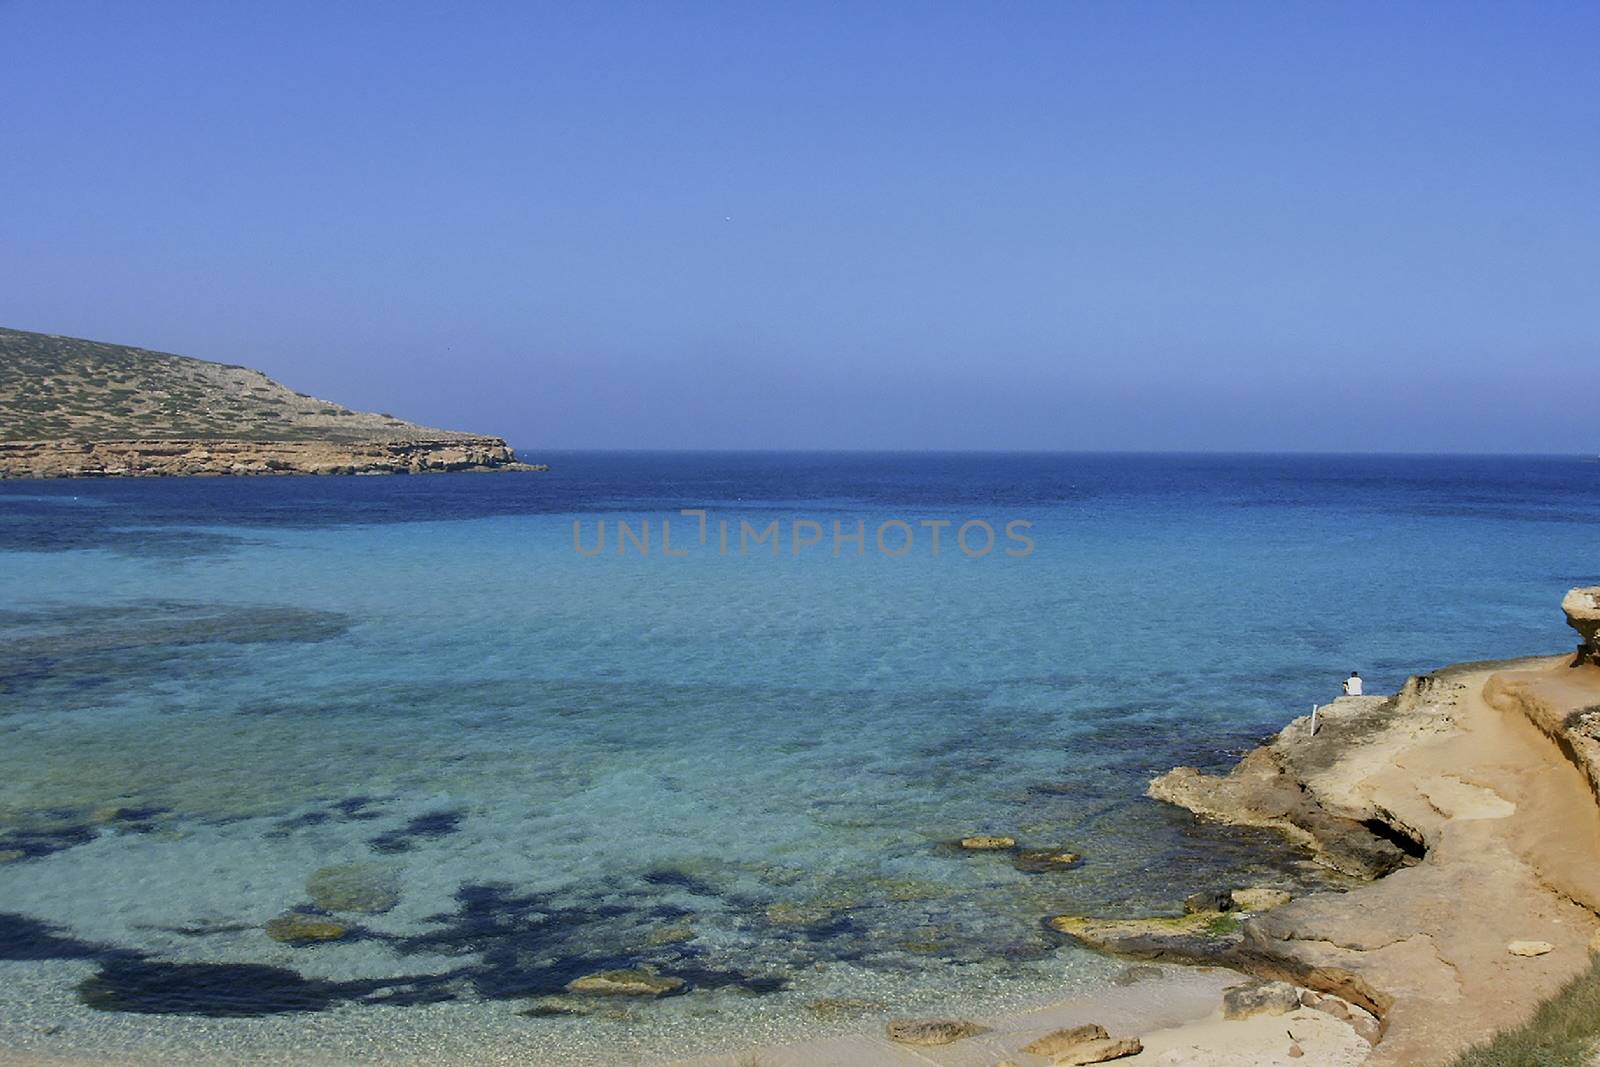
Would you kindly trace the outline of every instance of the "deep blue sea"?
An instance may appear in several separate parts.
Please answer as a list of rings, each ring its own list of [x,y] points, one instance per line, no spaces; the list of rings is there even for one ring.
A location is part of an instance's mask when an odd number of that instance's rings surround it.
[[[1563,651],[1575,642],[1557,606],[1565,589],[1597,580],[1600,463],[1580,458],[1049,455],[548,453],[549,473],[336,479],[230,479],[0,483],[0,1050],[158,1062],[609,1062],[863,1024],[891,1012],[1012,1005],[1094,986],[1118,967],[1047,937],[1040,921],[1054,913],[1171,910],[1194,889],[1261,880],[1301,886],[1320,876],[1269,836],[1204,826],[1141,796],[1148,778],[1178,763],[1213,767],[1337,691],[1352,668],[1377,692],[1446,662]],[[573,977],[616,967],[648,967],[684,982],[676,995],[575,1017],[559,995]],[[1075,868],[1040,871],[950,844],[979,831],[1083,854]],[[334,942],[274,941],[264,925],[291,910],[347,928]],[[365,911],[329,906],[328,881],[351,887]]]

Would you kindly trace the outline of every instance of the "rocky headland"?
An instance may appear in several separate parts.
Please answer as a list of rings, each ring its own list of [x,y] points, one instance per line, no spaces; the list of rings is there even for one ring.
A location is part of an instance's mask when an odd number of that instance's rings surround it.
[[[1353,890],[1315,893],[1242,918],[1235,929],[1214,937],[1165,937],[1154,923],[1112,930],[1089,928],[1080,939],[1104,950],[1220,964],[1346,1002],[1377,1022],[1371,1066],[1446,1064],[1464,1048],[1529,1019],[1538,1004],[1588,969],[1600,923],[1600,665],[1596,643],[1600,588],[1573,590],[1562,605],[1581,639],[1576,655],[1459,665],[1412,679],[1393,697],[1343,698],[1319,710],[1315,733],[1309,716],[1296,720],[1221,776],[1181,767],[1152,781],[1150,796],[1187,808],[1201,818],[1279,829],[1327,866],[1368,880]]]
[[[1110,1062],[1167,1067],[1442,1067],[1475,1044],[1526,1022],[1541,1004],[1591,968],[1600,947],[1600,587],[1572,590],[1562,605],[1580,640],[1576,654],[1452,666],[1408,681],[1397,695],[1342,698],[1291,723],[1220,776],[1183,766],[1154,779],[1149,796],[1187,809],[1200,819],[1277,830],[1340,877],[1298,899],[1279,886],[1197,887],[1181,914],[1138,918],[1059,915],[1046,924],[1064,938],[1130,961],[1125,990],[1009,1017],[894,1020],[881,1032],[762,1050],[757,1061],[771,1066],[829,1062],[846,1067],[903,1063],[993,1067]],[[681,1067],[723,1067],[752,1060],[748,1054],[681,1061]]]
[[[0,328],[0,478],[115,477],[181,475],[369,474],[533,470],[545,468],[522,463],[502,438],[425,427],[384,414],[357,411],[293,391],[252,369],[136,348]]]

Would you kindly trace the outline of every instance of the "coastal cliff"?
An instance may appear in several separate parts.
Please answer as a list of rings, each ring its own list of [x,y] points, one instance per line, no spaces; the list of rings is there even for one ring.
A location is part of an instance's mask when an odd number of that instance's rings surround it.
[[[502,438],[426,427],[384,414],[357,411],[293,391],[252,369],[136,348],[0,328],[0,478],[106,477],[184,475],[363,474],[536,470],[545,468],[522,463]]]
[[[1309,716],[1297,719],[1221,777],[1181,767],[1153,780],[1148,794],[1210,820],[1278,829],[1325,865],[1367,881],[1352,890],[1318,892],[1245,917],[1217,937],[1163,928],[1161,919],[1115,925],[1066,916],[1054,925],[1093,947],[1118,954],[1219,964],[1342,999],[1376,1019],[1372,1066],[1447,1064],[1464,1048],[1529,1019],[1537,1006],[1591,966],[1590,952],[1600,931],[1600,675],[1591,610],[1600,589],[1574,590],[1563,606],[1582,639],[1579,655],[1455,666],[1410,680],[1394,697],[1341,698],[1320,711],[1315,734]]]

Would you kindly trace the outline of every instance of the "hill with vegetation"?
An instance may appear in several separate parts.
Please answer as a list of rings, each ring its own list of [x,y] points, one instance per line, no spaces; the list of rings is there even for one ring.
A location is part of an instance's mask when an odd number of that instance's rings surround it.
[[[423,426],[386,414],[362,412],[291,390],[257,370],[134,347],[0,328],[0,476],[250,473],[368,473],[479,469],[525,469],[502,439]]]

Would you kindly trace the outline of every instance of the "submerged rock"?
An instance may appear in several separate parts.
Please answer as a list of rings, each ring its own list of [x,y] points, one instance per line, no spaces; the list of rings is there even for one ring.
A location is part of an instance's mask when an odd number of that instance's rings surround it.
[[[901,878],[876,878],[870,880],[870,884],[889,900],[900,903],[939,899],[950,894],[950,887],[944,883],[923,879]]]
[[[674,925],[658,927],[651,930],[647,937],[648,943],[656,946],[686,942],[695,939],[698,935],[694,928],[686,922]]]
[[[1287,982],[1257,980],[1228,988],[1223,994],[1223,1015],[1226,1019],[1237,1020],[1265,1014],[1277,1015],[1293,1011],[1301,1005],[1299,991]]]
[[[0,864],[12,862],[24,859],[27,855],[24,851],[15,849],[8,849],[4,850],[0,850]]]
[[[1237,919],[1233,915],[1214,912],[1200,912],[1177,917],[1153,917],[1126,919],[1065,915],[1051,918],[1046,926],[1091,948],[1117,955],[1146,959],[1180,962],[1221,962],[1242,940]]]
[[[1014,849],[1018,843],[1014,837],[997,835],[971,835],[960,839],[959,844],[962,849],[974,851],[994,851]]]
[[[350,933],[350,927],[328,917],[291,912],[265,923],[265,933],[275,941],[286,943],[316,943],[338,940]]]
[[[924,926],[915,930],[911,936],[898,942],[898,947],[912,953],[930,955],[945,951],[953,945],[953,931],[937,926]]]
[[[774,926],[787,927],[808,927],[830,922],[840,908],[826,902],[812,901],[777,901],[767,906],[765,910],[766,920]]]
[[[949,1044],[985,1032],[986,1028],[966,1020],[912,1020],[900,1019],[887,1022],[885,1030],[887,1037],[894,1042],[911,1045],[930,1046]]]
[[[309,877],[306,885],[307,893],[317,907],[327,911],[378,914],[392,910],[400,900],[392,870],[377,864],[357,863],[320,868]]]
[[[527,1008],[517,1012],[518,1015],[537,1018],[546,1017],[594,1017],[622,1021],[632,1018],[631,1010],[604,999],[588,996],[565,994],[555,994],[535,999]]]
[[[606,971],[574,979],[565,988],[571,993],[593,996],[615,996],[660,997],[681,989],[685,984],[682,979],[658,973],[651,969],[642,967]]]
[[[1064,849],[1030,848],[1016,851],[1012,858],[1013,865],[1018,869],[1030,873],[1038,873],[1068,869],[1080,863],[1082,859],[1080,854]]]

